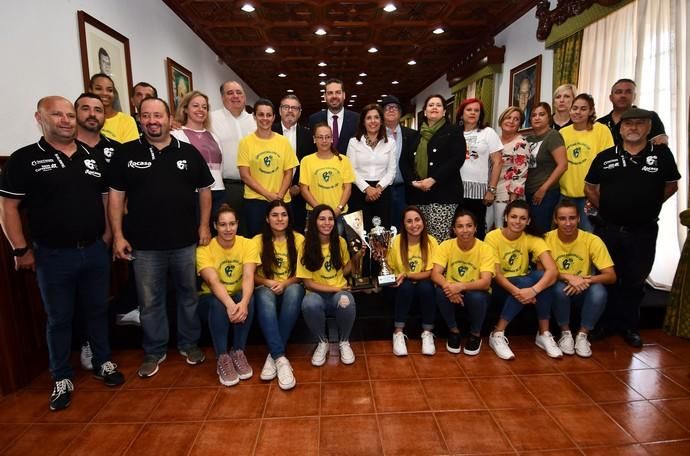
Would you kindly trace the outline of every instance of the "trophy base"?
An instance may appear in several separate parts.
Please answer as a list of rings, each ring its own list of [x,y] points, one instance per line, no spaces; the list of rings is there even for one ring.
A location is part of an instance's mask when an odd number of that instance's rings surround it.
[[[359,278],[353,279],[350,281],[351,289],[349,290],[353,292],[374,289],[375,285],[370,277],[361,277]]]
[[[395,274],[388,274],[386,275],[379,275],[377,278],[378,285],[383,287],[384,286],[388,286],[392,285],[396,283],[396,278]]]

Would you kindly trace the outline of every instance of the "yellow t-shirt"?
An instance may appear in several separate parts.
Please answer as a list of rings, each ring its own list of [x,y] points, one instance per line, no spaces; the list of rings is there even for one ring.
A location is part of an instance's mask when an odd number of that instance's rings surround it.
[[[287,245],[287,239],[279,242],[274,241],[273,244],[277,261],[277,268],[272,269],[273,275],[272,279],[281,282],[290,278],[289,274],[290,268]],[[262,235],[260,234],[253,238],[259,261],[257,264],[257,274],[260,276],[265,278],[261,265],[262,243]],[[294,236],[295,245],[298,255],[301,250],[304,242],[304,237],[302,234],[295,232]]]
[[[578,230],[578,236],[572,243],[565,243],[558,238],[557,230],[552,230],[546,234],[545,239],[560,273],[582,276],[586,276],[592,274],[592,265],[599,271],[614,265],[613,261],[603,241],[597,236],[593,234],[582,230]]]
[[[338,157],[334,156],[332,158],[324,160],[317,157],[316,152],[303,158],[300,164],[300,184],[304,184],[308,186],[310,192],[319,204],[327,204],[332,208],[336,208],[340,204],[340,200],[343,193],[343,184],[349,183],[353,183],[355,179],[354,171],[348,158],[342,154]],[[307,210],[314,209],[308,204],[306,204]],[[342,213],[347,212],[347,204]]]
[[[449,282],[462,283],[466,283],[479,280],[481,272],[490,272],[493,278],[495,274],[495,266],[498,261],[492,247],[477,238],[472,248],[468,251],[464,251],[460,249],[457,243],[457,239],[453,238],[442,242],[436,250],[433,260],[433,263],[441,266],[445,269],[444,276]]]
[[[592,130],[586,130],[578,131],[571,125],[559,131],[564,140],[567,152],[568,167],[559,182],[562,194],[569,197],[577,198],[584,197],[584,180],[595,157],[602,151],[614,146],[614,142],[609,128],[603,124],[595,122]]]
[[[229,294],[232,295],[242,290],[242,285],[243,265],[246,263],[258,263],[259,259],[254,242],[250,239],[245,238],[241,236],[235,236],[235,243],[231,249],[225,249],[218,243],[217,238],[214,237],[207,246],[199,246],[196,251],[197,275],[204,269],[212,268],[217,271],[220,282],[224,284]],[[210,287],[204,282],[202,286],[201,294],[207,294],[211,293]]]
[[[237,167],[249,167],[251,176],[266,189],[271,192],[278,192],[283,181],[284,171],[296,168],[299,164],[296,155],[287,138],[278,134],[273,134],[270,139],[263,139],[252,133],[241,140],[238,147]],[[263,196],[251,189],[248,185],[244,185],[244,199],[267,200]],[[288,203],[291,199],[290,192],[285,192],[284,201]]]
[[[106,118],[105,123],[101,131],[103,135],[118,142],[123,143],[135,140],[139,138],[139,133],[137,128],[135,119],[129,115],[118,111],[112,118]]]
[[[344,276],[342,268],[337,270],[332,267],[330,261],[330,250],[328,244],[322,245],[322,253],[324,258],[324,262],[319,270],[313,272],[307,269],[302,263],[303,249],[300,249],[300,254],[298,258],[297,273],[297,278],[310,279],[321,284],[342,288],[346,286],[347,282]],[[350,259],[346,241],[341,236],[339,239],[341,256],[343,267]]]
[[[530,253],[535,261],[544,252],[550,250],[543,239],[523,233],[517,239],[512,241],[507,239],[502,233],[501,229],[495,229],[486,235],[484,242],[493,248],[502,272],[505,277],[513,277],[526,275],[529,271]]]
[[[401,236],[397,235],[393,240],[386,258],[389,265],[395,274],[400,274],[405,272],[410,273],[423,272],[433,269],[433,259],[435,252],[438,247],[438,242],[433,236],[429,235],[428,251],[426,264],[422,266],[422,258],[421,245],[419,244],[408,246],[408,264],[404,263],[401,253]]]

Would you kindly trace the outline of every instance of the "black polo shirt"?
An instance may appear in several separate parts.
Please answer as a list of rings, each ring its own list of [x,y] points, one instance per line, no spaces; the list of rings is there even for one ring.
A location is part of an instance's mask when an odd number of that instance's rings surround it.
[[[653,146],[649,142],[645,149],[638,154],[633,156],[623,150],[622,145],[617,145],[602,152],[595,158],[585,179],[587,183],[600,186],[599,214],[606,223],[622,226],[639,226],[657,221],[664,199],[664,190],[666,183],[677,181],[681,177],[671,152],[666,145]]]
[[[14,152],[6,164],[0,179],[0,196],[22,200],[22,206],[28,210],[28,221],[32,239],[40,244],[52,247],[73,247],[78,244],[95,240],[102,236],[105,228],[104,209],[101,196],[106,192],[104,170],[105,166],[98,156],[81,143],[76,141],[77,151],[70,157],[55,149],[42,137],[38,142],[24,147]]]
[[[91,148],[101,159],[106,165],[109,165],[113,157],[118,151],[122,144],[101,134],[99,143],[95,147]]]
[[[214,182],[208,166],[199,152],[191,145],[171,137],[171,143],[160,152],[143,138],[123,144],[111,161],[108,174],[110,188],[116,191],[126,192],[128,214],[124,233],[133,248],[145,250],[167,250],[185,247],[198,242],[198,225],[196,211],[198,200],[197,189],[210,187]]]
[[[597,122],[604,124],[610,129],[615,144],[620,143],[622,139],[620,133],[620,121],[615,123],[612,116],[613,110],[608,114],[598,119]],[[665,134],[665,128],[663,123],[655,111],[651,111],[652,115],[652,123],[650,132],[646,138],[649,140],[657,136]]]

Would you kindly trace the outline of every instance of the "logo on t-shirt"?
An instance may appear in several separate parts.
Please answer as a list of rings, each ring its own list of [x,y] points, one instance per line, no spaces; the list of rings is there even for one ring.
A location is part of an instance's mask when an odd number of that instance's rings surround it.
[[[177,163],[177,168],[181,170],[187,170],[187,160],[178,160]]]
[[[503,255],[502,268],[504,272],[518,272],[522,263],[522,251],[515,249],[514,250],[507,252]]]
[[[222,284],[229,285],[233,285],[237,283],[240,279],[240,271],[242,271],[241,265],[239,261],[235,260],[226,260],[221,263],[219,268],[220,276],[221,274],[220,280]]]
[[[316,175],[320,175],[322,179],[318,182],[318,186],[323,189],[333,189],[338,185],[335,183],[329,183],[334,175],[335,171],[331,168],[322,168],[316,171]]]
[[[103,149],[103,153],[106,163],[110,163],[110,161],[112,157],[114,152],[114,148],[107,147]]]
[[[330,255],[324,259],[323,268],[324,271],[325,269],[325,273],[320,274],[320,277],[325,280],[329,280],[335,278],[337,274],[337,272],[332,265]]]
[[[577,275],[582,275],[584,271],[582,271],[582,267],[584,259],[578,255],[571,253],[564,253],[566,254],[558,255],[555,259],[560,271],[570,274]]]
[[[471,263],[464,261],[460,260],[458,261],[454,261],[451,266],[452,266],[451,270],[453,273],[451,279],[458,282],[462,281],[467,277],[472,277],[471,271],[477,270],[477,267]]]
[[[261,165],[259,171],[264,174],[271,174],[275,173],[278,169],[278,157],[276,153],[271,151],[265,151],[258,154],[256,158]]]
[[[102,174],[98,171],[98,167],[96,161],[92,159],[85,159],[84,162],[85,168],[84,173],[95,177],[100,178]]]

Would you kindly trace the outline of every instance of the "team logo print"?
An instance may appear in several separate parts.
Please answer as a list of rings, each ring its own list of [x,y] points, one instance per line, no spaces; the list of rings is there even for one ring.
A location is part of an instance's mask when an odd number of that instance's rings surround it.
[[[649,166],[656,166],[657,162],[657,156],[649,156],[647,157],[646,158],[646,164]]]
[[[178,160],[177,163],[177,168],[181,170],[187,170],[187,160]]]
[[[413,261],[410,261],[409,264],[409,268],[411,272],[415,272],[416,271],[417,263]]]
[[[516,261],[518,256],[516,253],[512,253],[508,259],[508,264],[512,266],[515,262]]]
[[[109,162],[112,157],[114,152],[114,148],[104,148],[103,151],[103,153],[107,162]]]
[[[88,170],[93,170],[97,169],[96,161],[92,159],[88,159],[84,160],[84,164]]]
[[[324,262],[324,268],[329,272],[331,271],[333,267],[329,259]]]
[[[278,269],[281,269],[283,266],[284,261],[283,258],[279,257],[277,257],[276,260],[276,262]]]
[[[565,258],[562,262],[562,269],[565,270],[569,270],[570,268],[573,264],[573,260],[569,258]]]
[[[322,177],[325,182],[328,182],[330,179],[332,175],[332,171],[326,171],[322,173]]]
[[[144,169],[150,168],[152,164],[151,162],[139,161],[134,161],[130,160],[127,165],[129,168]]]
[[[460,277],[464,277],[464,276],[468,269],[466,266],[462,265],[457,268],[457,271]]]
[[[227,277],[232,277],[235,267],[235,265],[231,264],[227,265],[226,265],[224,269],[224,272]]]
[[[266,167],[270,167],[272,161],[272,157],[267,155],[263,158],[263,162]]]
[[[579,147],[577,147],[573,149],[573,158],[577,159],[580,156],[581,150]]]

